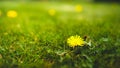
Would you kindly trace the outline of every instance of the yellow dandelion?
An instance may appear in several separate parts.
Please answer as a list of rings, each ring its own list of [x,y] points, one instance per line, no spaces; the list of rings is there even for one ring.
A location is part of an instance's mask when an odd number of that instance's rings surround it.
[[[81,37],[77,35],[75,36],[71,36],[71,37],[67,39],[67,43],[68,43],[70,47],[80,46],[84,46],[84,42],[85,43]]]
[[[51,9],[48,11],[49,15],[54,16],[56,12],[54,9]]]
[[[11,10],[7,12],[7,16],[11,18],[13,18],[17,17],[17,12],[13,10]]]
[[[76,5],[75,8],[76,12],[82,12],[83,9],[81,5]]]

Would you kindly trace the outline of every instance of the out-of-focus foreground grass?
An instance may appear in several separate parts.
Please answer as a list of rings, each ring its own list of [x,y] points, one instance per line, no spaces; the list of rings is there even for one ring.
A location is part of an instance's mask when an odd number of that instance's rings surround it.
[[[0,2],[0,65],[2,68],[13,67],[17,67],[22,68],[26,67],[30,68],[30,67],[57,68],[79,68],[83,67],[90,68],[118,68],[120,63],[120,25],[119,27],[120,19],[120,5],[118,4],[97,3],[67,3],[37,2],[30,2],[26,3],[22,2]],[[72,55],[70,54],[61,55],[67,52],[71,51],[71,49],[68,45],[67,42],[67,38],[68,38],[73,35],[79,35],[83,38],[85,35],[91,38],[91,47],[87,46],[83,47],[80,47],[79,51],[77,51],[77,56],[76,54],[76,50]],[[12,18],[7,15],[7,13],[12,10],[14,10],[17,14],[16,16]],[[78,5],[82,7],[80,12],[77,12],[75,8],[77,4]]]

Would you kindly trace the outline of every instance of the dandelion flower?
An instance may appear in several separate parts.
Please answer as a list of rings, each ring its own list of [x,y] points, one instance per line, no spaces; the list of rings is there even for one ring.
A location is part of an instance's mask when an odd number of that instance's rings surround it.
[[[54,16],[56,12],[54,9],[51,9],[48,11],[49,15]]]
[[[13,18],[17,17],[17,12],[13,10],[11,10],[7,12],[7,16],[11,18]]]
[[[85,43],[81,37],[77,35],[75,36],[71,36],[71,37],[67,39],[67,43],[68,43],[70,47],[81,46],[85,46],[83,44]]]
[[[83,9],[81,5],[76,5],[75,8],[76,12],[82,12]]]

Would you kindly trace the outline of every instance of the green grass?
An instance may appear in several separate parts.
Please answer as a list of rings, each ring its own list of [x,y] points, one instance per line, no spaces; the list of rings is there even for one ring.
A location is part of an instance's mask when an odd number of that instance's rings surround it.
[[[120,63],[120,24],[119,26],[120,20],[120,6],[119,4],[115,4],[109,3],[110,4],[102,3],[82,3],[83,11],[80,13],[78,13],[73,10],[74,6],[79,3],[46,3],[42,2],[38,3],[32,2],[27,3],[5,2],[0,2],[0,10],[2,11],[2,15],[0,17],[0,64],[1,68],[15,67],[22,68],[26,67],[31,68],[35,67],[48,68],[118,68]],[[91,47],[89,46],[78,47],[75,49],[70,48],[67,43],[66,41],[69,37],[74,35],[79,35],[83,38],[85,35],[89,36],[92,41]],[[11,10],[16,10],[18,14],[19,15],[15,18],[10,18],[6,16],[7,11]],[[48,10],[52,8],[53,8],[57,11],[56,12],[55,16],[51,16],[48,14]],[[67,54],[63,55],[58,55],[66,53],[67,51]]]

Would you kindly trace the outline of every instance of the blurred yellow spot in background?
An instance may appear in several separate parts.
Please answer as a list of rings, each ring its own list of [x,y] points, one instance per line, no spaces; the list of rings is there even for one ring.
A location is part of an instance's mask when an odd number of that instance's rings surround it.
[[[82,12],[83,9],[81,5],[76,5],[75,8],[76,12]]]
[[[13,18],[17,17],[17,12],[13,10],[11,10],[7,12],[7,16],[11,18]]]
[[[49,15],[54,16],[56,12],[54,9],[51,9],[48,11]]]

